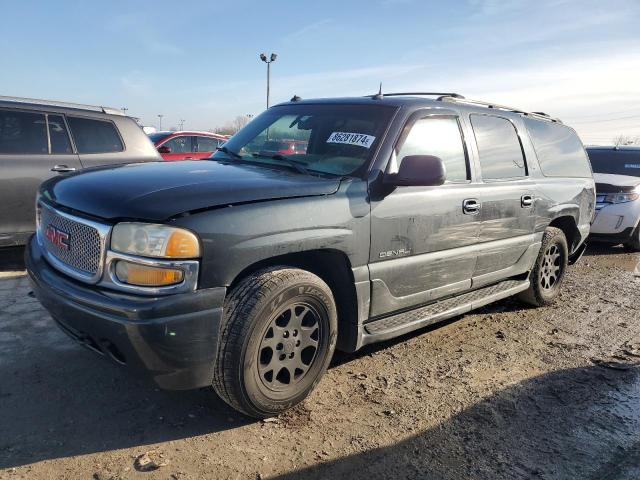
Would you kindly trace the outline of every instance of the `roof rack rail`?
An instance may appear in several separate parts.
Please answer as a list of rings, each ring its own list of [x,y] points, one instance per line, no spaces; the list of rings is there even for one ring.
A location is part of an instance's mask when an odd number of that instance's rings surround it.
[[[543,112],[527,112],[519,109],[490,102],[486,102],[477,100],[455,97],[448,95],[444,95],[436,100],[456,102],[479,106],[483,106],[488,108],[506,111],[549,121],[557,123],[562,123],[562,121]]]
[[[16,103],[24,103],[36,105],[58,107],[86,110],[96,111],[101,113],[125,116],[125,113],[120,109],[108,107],[82,104],[49,100],[38,99],[17,97],[0,96],[0,101]]]
[[[373,95],[368,95],[368,97],[373,98],[380,98],[388,96],[428,96],[449,97],[453,98],[464,99],[465,97],[457,93],[439,92],[402,92],[382,93],[381,91]]]

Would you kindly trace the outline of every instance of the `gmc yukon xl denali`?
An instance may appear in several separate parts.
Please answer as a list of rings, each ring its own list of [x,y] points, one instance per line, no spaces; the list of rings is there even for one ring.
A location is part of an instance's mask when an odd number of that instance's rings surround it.
[[[26,251],[26,265],[37,296],[63,331],[89,349],[145,374],[166,390],[211,386],[230,406],[253,417],[273,416],[303,400],[319,382],[336,348],[350,351],[409,332],[515,294],[532,305],[547,305],[558,296],[567,267],[581,255],[594,213],[594,181],[584,148],[574,131],[549,116],[466,99],[458,94],[377,94],[372,97],[291,101],[268,109],[230,139],[209,161],[135,164],[93,169],[44,182],[37,199],[38,228]],[[266,142],[295,139],[308,145],[304,153],[285,155],[263,148]]]

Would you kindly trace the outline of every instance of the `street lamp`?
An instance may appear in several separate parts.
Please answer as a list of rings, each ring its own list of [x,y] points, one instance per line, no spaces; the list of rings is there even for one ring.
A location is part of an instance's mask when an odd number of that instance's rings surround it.
[[[159,129],[161,132],[162,128],[162,117],[165,115],[161,114],[156,115],[158,116],[159,120]]]
[[[260,54],[260,59],[267,64],[267,109],[269,108],[270,86],[270,64],[276,60],[277,58],[277,54],[273,53],[272,52],[268,60],[267,56],[263,53]]]
[[[184,127],[185,119],[181,119],[180,122],[180,130],[183,131],[184,129]]]
[[[123,107],[120,109],[124,112],[122,113],[126,115],[126,111],[129,109],[127,107]]]

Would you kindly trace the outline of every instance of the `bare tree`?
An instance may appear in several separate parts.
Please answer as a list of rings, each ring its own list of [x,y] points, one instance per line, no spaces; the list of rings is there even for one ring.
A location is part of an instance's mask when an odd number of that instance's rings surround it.
[[[613,142],[615,146],[635,145],[640,145],[640,136],[636,136],[634,137],[626,135],[617,135],[613,140]]]
[[[238,131],[242,128],[250,121],[250,117],[247,115],[238,115],[240,116],[236,116],[232,123],[234,129],[234,133]]]

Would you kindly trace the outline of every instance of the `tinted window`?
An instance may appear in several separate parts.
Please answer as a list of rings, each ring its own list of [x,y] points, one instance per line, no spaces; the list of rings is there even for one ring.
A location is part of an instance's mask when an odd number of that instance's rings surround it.
[[[478,148],[483,179],[500,179],[526,176],[526,166],[520,142],[514,125],[508,120],[504,118],[486,115],[471,115],[470,117]]]
[[[172,138],[161,145],[171,148],[171,153],[188,153],[193,152],[192,145],[192,137],[188,136],[180,136]]]
[[[592,177],[591,172],[583,146],[575,132],[566,126],[551,122],[525,118],[525,123],[529,132],[542,172],[546,176],[575,177]]]
[[[211,137],[197,136],[198,148],[198,152],[210,152],[215,151],[219,144],[219,141],[216,139]]]
[[[395,155],[399,167],[404,157],[412,155],[432,155],[441,158],[445,164],[447,181],[464,181],[468,179],[467,163],[463,144],[457,119],[453,118],[424,118],[415,122],[405,140]],[[392,164],[389,171],[396,171],[396,167]]]
[[[43,114],[8,110],[0,110],[0,154],[48,154],[48,142],[46,128],[45,117]]]
[[[317,105],[303,104],[272,107],[257,117],[230,138],[224,145],[228,150],[238,155],[217,151],[212,158],[227,161],[249,162],[258,165],[262,164],[270,168],[277,167],[291,170],[295,168],[285,161],[272,158],[274,142],[288,143],[294,141],[304,147],[283,155],[300,163],[309,171],[340,175],[359,175],[367,167],[385,132],[395,108],[379,105],[355,105],[337,104]]]
[[[99,120],[75,117],[66,117],[75,142],[78,153],[82,154],[118,152],[125,150],[117,132],[115,127],[111,122]]]
[[[47,117],[48,123],[51,149],[51,153],[56,154],[68,154],[72,153],[71,144],[63,117],[59,115],[48,115]]]
[[[589,159],[594,172],[599,173],[613,174],[635,176],[640,177],[640,149],[619,150],[609,149],[587,149]]]

